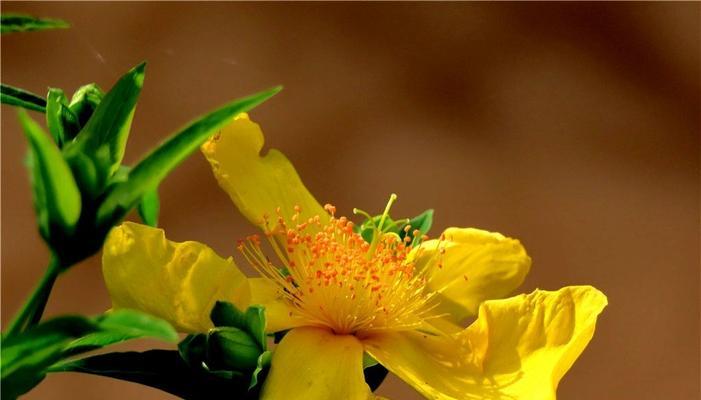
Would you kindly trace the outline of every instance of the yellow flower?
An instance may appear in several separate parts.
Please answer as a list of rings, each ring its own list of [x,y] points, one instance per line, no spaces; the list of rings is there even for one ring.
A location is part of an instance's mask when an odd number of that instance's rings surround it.
[[[558,383],[593,336],[597,316],[607,304],[606,296],[591,286],[571,286],[552,292],[545,290],[503,299],[523,282],[531,261],[519,241],[479,229],[448,228],[439,238],[414,247],[392,235],[378,235],[370,245],[352,231],[352,222],[335,216],[333,206],[322,207],[306,189],[289,161],[275,149],[262,156],[263,136],[257,124],[242,116],[201,147],[218,181],[245,217],[263,230],[263,236],[252,236],[238,245],[247,260],[262,276],[247,279],[230,258],[223,259],[206,246],[195,242],[174,243],[166,239],[162,230],[132,223],[123,224],[111,231],[103,251],[103,274],[115,308],[137,308],[165,319],[184,332],[203,332],[211,328],[209,313],[216,300],[229,300],[242,309],[251,304],[265,305],[269,332],[291,329],[275,350],[270,371],[261,394],[262,399],[365,399],[373,396],[363,378],[363,355],[364,351],[425,396],[434,399],[499,399],[554,400]],[[262,251],[264,239],[277,256],[270,261]]]

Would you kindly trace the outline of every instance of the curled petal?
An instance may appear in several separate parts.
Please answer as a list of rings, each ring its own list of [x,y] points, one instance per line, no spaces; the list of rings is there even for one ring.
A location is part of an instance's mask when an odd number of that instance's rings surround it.
[[[103,248],[103,274],[114,308],[128,308],[140,310],[164,319],[183,332],[204,332],[213,326],[208,316],[216,300],[229,301],[244,309],[250,301],[250,292],[246,277],[236,266],[231,258],[223,259],[210,248],[200,243],[190,241],[179,243],[166,240],[163,230],[128,222],[114,228],[108,236]]]
[[[295,212],[295,205],[300,207],[300,222],[317,215],[325,219],[328,215],[306,188],[289,160],[279,151],[273,149],[261,157],[260,152],[264,143],[264,138],[259,126],[242,114],[203,145],[201,149],[211,166],[219,184],[228,194],[243,215],[255,225],[263,227],[265,214],[271,218],[271,225],[275,225],[278,207],[283,218],[289,223]]]
[[[447,336],[432,336],[415,332],[385,333],[364,340],[366,351],[382,364],[428,398],[445,400],[462,399],[555,400],[558,383],[592,338],[597,318],[607,303],[606,297],[597,289],[587,286],[573,286],[551,292],[538,290],[532,293],[501,300],[487,301],[481,305],[478,319],[468,328],[456,334]]]
[[[417,269],[426,271],[429,290],[439,292],[441,304],[437,309],[437,313],[447,313],[454,323],[461,324],[466,318],[474,316],[477,312],[480,304],[485,300],[501,298],[508,295],[522,283],[530,268],[531,260],[518,240],[506,237],[500,234],[472,228],[448,228],[443,234],[443,240],[429,240],[415,250],[415,261]]]

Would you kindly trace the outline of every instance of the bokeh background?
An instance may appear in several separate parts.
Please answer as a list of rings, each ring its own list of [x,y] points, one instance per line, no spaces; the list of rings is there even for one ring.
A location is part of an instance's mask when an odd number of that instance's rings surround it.
[[[561,399],[625,399],[646,400],[699,398],[699,3],[673,4],[489,4],[467,3],[438,4],[40,3],[2,2],[3,10],[67,19],[74,26],[68,30],[11,35],[2,37],[2,81],[43,94],[50,85],[71,91],[92,80],[107,90],[125,70],[148,59],[147,79],[129,141],[126,160],[133,163],[149,148],[197,115],[231,99],[282,83],[286,90],[251,114],[266,131],[268,145],[284,150],[319,201],[335,203],[346,214],[354,207],[379,211],[392,191],[400,194],[394,215],[414,215],[430,207],[437,209],[433,234],[450,225],[482,227],[522,239],[535,263],[522,291],[574,284],[593,284],[609,295],[610,305],[601,318],[593,341],[560,385]],[[27,149],[12,108],[2,107],[2,322],[8,321],[41,273],[48,256],[35,228],[27,176],[21,161]],[[235,240],[255,230],[240,217],[215,182],[202,155],[194,154],[161,185],[161,223],[171,239],[205,241],[222,255],[233,255]],[[52,375],[26,399],[169,399],[165,393],[132,384],[82,374]],[[59,279],[46,314],[102,312],[110,306],[96,256]],[[418,395],[396,378],[389,378],[379,392],[397,399],[419,399]]]

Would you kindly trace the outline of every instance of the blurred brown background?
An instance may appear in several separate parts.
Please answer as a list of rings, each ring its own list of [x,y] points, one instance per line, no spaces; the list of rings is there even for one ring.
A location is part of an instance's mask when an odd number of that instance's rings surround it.
[[[146,150],[192,118],[230,99],[281,83],[286,90],[253,113],[266,132],[268,144],[285,151],[320,202],[332,202],[348,214],[352,206],[379,211],[392,191],[400,194],[394,215],[413,215],[431,206],[436,209],[435,233],[450,225],[481,227],[521,238],[535,261],[523,291],[573,284],[593,284],[608,294],[611,303],[600,320],[594,340],[560,385],[560,399],[695,399],[699,391],[699,4],[358,4],[2,3],[3,10],[67,19],[74,25],[70,30],[11,35],[2,37],[2,81],[44,94],[50,85],[70,91],[93,80],[107,90],[123,72],[143,60],[149,60],[147,79],[128,144],[127,162],[135,162]],[[21,161],[26,147],[12,109],[2,107],[2,322],[8,321],[43,270],[48,255],[35,229],[27,176]],[[223,255],[233,254],[235,240],[252,231],[218,188],[203,157],[196,153],[163,183],[161,223],[171,239],[205,241]],[[171,398],[159,391],[109,379],[73,374],[51,376],[26,399],[79,399]],[[58,280],[47,315],[72,312],[100,313],[110,305],[100,274],[97,256]],[[420,398],[396,378],[387,380],[379,392],[397,399]]]

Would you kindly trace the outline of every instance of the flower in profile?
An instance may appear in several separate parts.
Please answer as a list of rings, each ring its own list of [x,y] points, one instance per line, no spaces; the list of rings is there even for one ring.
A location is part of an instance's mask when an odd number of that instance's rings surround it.
[[[304,186],[289,161],[275,149],[262,156],[263,136],[258,126],[243,115],[201,147],[219,183],[245,217],[263,231],[238,243],[238,249],[261,277],[247,278],[230,258],[224,259],[203,244],[192,242],[175,243],[166,239],[162,230],[127,222],[112,231],[104,247],[103,272],[115,308],[136,308],[166,319],[183,332],[204,332],[212,327],[208,314],[217,300],[227,300],[242,308],[252,304],[265,305],[268,332],[288,331],[274,352],[271,369],[260,394],[263,399],[365,399],[373,396],[363,377],[363,358],[365,352],[429,399],[509,399],[554,400],[557,385],[593,336],[597,317],[607,304],[606,296],[591,286],[569,286],[553,292],[537,290],[529,294],[505,298],[523,282],[532,262],[518,240],[474,228],[449,228],[432,241],[414,231],[402,236],[386,231],[384,221],[396,196],[391,197],[368,242],[347,218],[336,216],[335,206],[321,206]]]

